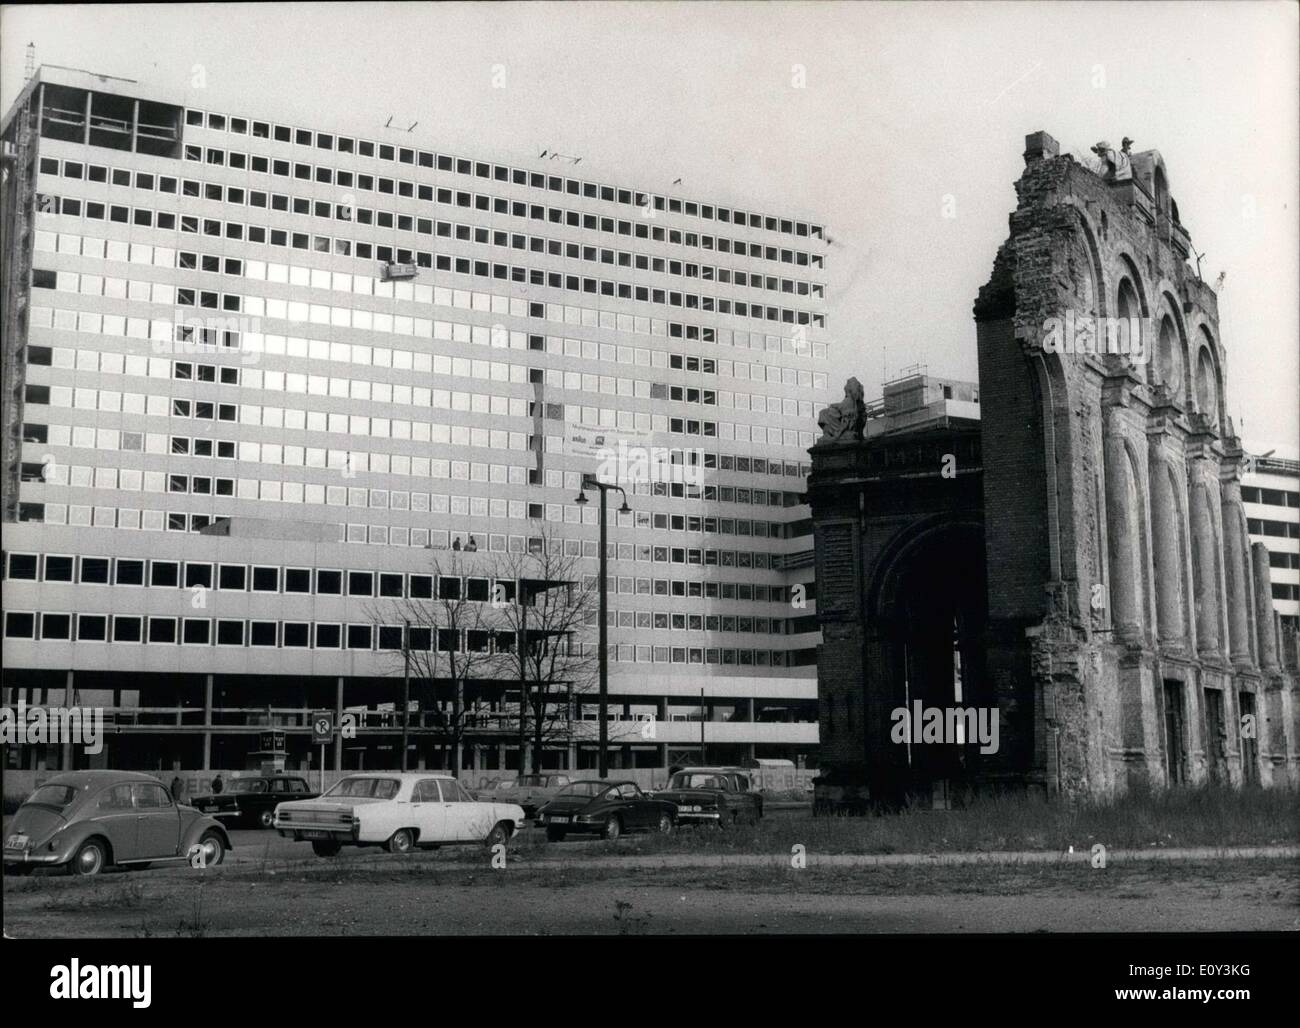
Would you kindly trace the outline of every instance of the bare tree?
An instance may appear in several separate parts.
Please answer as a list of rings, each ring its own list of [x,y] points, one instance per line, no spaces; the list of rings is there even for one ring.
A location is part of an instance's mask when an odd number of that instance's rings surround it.
[[[396,674],[408,675],[420,696],[421,720],[427,701],[439,730],[443,766],[450,750],[452,773],[459,776],[465,734],[479,708],[478,695],[466,696],[467,686],[475,691],[482,682],[496,677],[499,659],[495,649],[500,625],[496,607],[490,601],[491,561],[482,559],[475,551],[432,551],[427,573],[432,576],[431,596],[407,596],[379,602],[372,615],[379,624],[402,624],[402,649],[389,651]]]
[[[541,535],[531,538],[526,551],[499,555],[496,564],[498,582],[508,580],[515,583],[514,595],[493,598],[503,623],[518,641],[513,654],[503,654],[503,668],[512,665],[520,685],[519,723],[518,728],[522,771],[525,740],[532,738],[532,772],[540,772],[543,746],[548,741],[571,738],[574,700],[592,689],[598,666],[596,653],[583,637],[596,625],[598,576],[582,574],[580,553],[566,552],[564,542],[546,526]]]

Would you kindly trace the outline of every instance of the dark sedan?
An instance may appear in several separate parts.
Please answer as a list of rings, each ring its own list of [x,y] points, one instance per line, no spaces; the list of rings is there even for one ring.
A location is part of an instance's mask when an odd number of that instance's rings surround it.
[[[582,780],[569,785],[537,810],[537,823],[545,826],[548,841],[560,841],[570,833],[593,834],[614,841],[623,833],[641,831],[667,833],[672,831],[676,823],[676,808],[674,804],[647,796],[633,781]]]
[[[292,800],[307,800],[315,798],[320,794],[311,788],[305,778],[289,775],[266,775],[234,778],[223,792],[195,797],[191,802],[199,810],[223,821],[235,821],[247,827],[272,828],[275,808],[281,802]]]
[[[679,823],[712,823],[724,828],[741,822],[755,824],[762,815],[762,795],[750,790],[749,776],[734,768],[683,768],[672,775],[667,788],[654,793],[655,798],[669,801],[677,806]]]
[[[69,867],[76,875],[95,875],[112,866],[142,867],[154,862],[188,862],[197,869],[220,863],[231,845],[225,829],[216,821],[191,807],[176,804],[161,782],[147,774],[125,771],[81,771],[57,775],[38,787],[13,816],[4,841],[3,860],[6,872],[22,874],[39,867]]]

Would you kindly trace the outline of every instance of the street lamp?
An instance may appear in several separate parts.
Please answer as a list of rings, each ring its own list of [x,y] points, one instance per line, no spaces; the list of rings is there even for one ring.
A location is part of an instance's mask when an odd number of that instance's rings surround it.
[[[607,512],[606,494],[612,490],[619,492],[624,499],[619,514],[630,514],[631,510],[627,503],[626,492],[618,486],[600,482],[594,475],[584,474],[579,493],[574,502],[581,506],[588,502],[586,490],[597,489],[600,495],[599,542],[599,628],[598,655],[599,659],[598,750],[598,774],[601,779],[607,778],[608,725],[607,721],[608,703],[607,602]]]

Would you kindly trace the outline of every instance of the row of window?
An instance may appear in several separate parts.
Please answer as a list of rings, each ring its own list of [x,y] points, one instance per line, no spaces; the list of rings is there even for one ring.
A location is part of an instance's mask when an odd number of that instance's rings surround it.
[[[183,196],[233,205],[408,231],[479,244],[546,254],[551,256],[672,275],[803,296],[824,297],[824,285],[814,282],[781,278],[724,267],[543,237],[356,206],[349,193],[342,203],[183,178],[178,193]],[[594,230],[605,227],[595,216],[546,209],[494,197],[398,182],[399,194],[441,204],[564,223],[567,227]],[[715,252],[806,267],[821,266],[821,261],[803,253],[718,238]],[[637,224],[631,233],[637,238],[681,243],[681,233]],[[358,189],[392,194],[392,182],[363,175],[355,177]],[[176,195],[178,185],[174,178],[160,178],[159,191]],[[152,183],[154,176],[136,172],[136,182]],[[351,188],[351,173],[340,173],[349,180],[338,184]],[[80,167],[80,163],[67,161],[64,166]],[[715,250],[713,243],[706,243],[704,249]]]
[[[1296,508],[1300,508],[1300,492],[1254,487],[1242,485],[1241,490],[1241,495],[1244,502]]]
[[[823,238],[822,226],[795,219],[781,218],[724,206],[692,201],[565,177],[550,175],[413,148],[380,143],[209,112],[186,109],[186,125],[309,147],[319,150],[382,160],[430,170],[449,172],[608,202],[699,218],[802,237]]]
[[[1300,552],[1280,552],[1271,550],[1269,553],[1269,563],[1271,567],[1286,569],[1300,569]]]
[[[1300,538],[1300,521],[1281,522],[1276,520],[1247,518],[1248,534],[1260,536],[1292,538]]]
[[[585,505],[513,501],[498,497],[481,497],[336,486],[271,479],[231,478],[85,466],[32,462],[20,463],[21,481],[46,485],[201,496],[213,496],[284,503],[458,515],[485,518],[543,520],[554,523],[595,525],[600,515]],[[783,538],[791,535],[791,523],[708,515],[638,511],[617,516],[619,525],[662,531],[730,535],[760,538]],[[231,516],[232,510],[211,515],[216,517]],[[54,497],[42,494],[41,499],[48,501]]]
[[[451,189],[327,167],[211,148],[205,152],[190,146],[184,155],[192,162],[332,186],[445,204],[453,203]],[[643,218],[635,224],[563,209],[555,219],[567,225],[736,255],[801,266],[824,267],[824,255],[707,234],[649,225],[665,207],[641,202]],[[39,167],[42,174],[107,185],[244,204],[244,195],[264,197],[256,206],[266,207],[265,192],[150,173],[42,156]],[[509,214],[523,208],[522,218],[534,210],[553,211],[558,210],[484,194],[475,194],[456,190],[456,205]],[[669,200],[668,213],[681,213],[673,209]]]
[[[229,515],[192,514],[127,508],[35,502],[19,502],[17,520],[57,525],[153,531],[198,532]],[[493,533],[475,533],[382,524],[338,524],[337,542],[386,546],[443,549],[458,549],[460,540],[473,540],[476,548],[490,547],[491,552],[507,552],[507,538],[510,552],[523,552],[526,537]],[[806,566],[808,554],[783,555],[760,551],[728,550],[723,551],[672,547],[668,551],[672,563],[711,565],[716,560],[719,565],[779,571],[790,561],[792,567]],[[793,538],[808,534],[809,521],[785,527],[784,537]],[[529,537],[526,542],[531,551],[538,537]],[[569,542],[582,544],[582,540],[565,540]]]
[[[762,412],[797,415],[795,399],[673,385],[668,382],[627,378],[411,350],[269,334],[248,330],[253,318],[263,316],[503,349],[536,351],[561,356],[686,372],[692,376],[721,374],[730,379],[825,390],[826,374],[776,365],[697,357],[594,341],[516,331],[435,319],[404,318],[346,307],[325,307],[304,302],[181,289],[166,284],[36,269],[33,287],[186,307],[199,303],[206,309],[250,316],[239,318],[176,315],[168,318],[150,319],[41,307],[33,308],[30,321],[34,326],[151,340],[155,351],[219,356],[223,350],[238,350],[243,360],[256,360],[263,353],[418,371],[485,381],[542,382],[560,388],[751,409]],[[36,353],[33,363],[52,363],[44,358],[46,347]],[[262,388],[253,378],[245,384]]]
[[[217,257],[186,250],[40,230],[36,233],[36,251],[186,270],[198,270],[234,277],[323,290],[516,317],[534,317],[572,325],[646,335],[712,342],[733,348],[822,358],[827,354],[826,343],[809,343],[802,328],[786,336],[738,329],[704,329],[651,317],[571,305],[528,302],[516,296],[430,285],[411,281],[385,281],[366,275],[336,272],[300,265]],[[501,348],[562,352],[557,338],[541,338],[495,326],[488,328],[398,315],[360,308],[350,303],[343,308],[312,304],[301,320],[381,332],[476,343]],[[183,306],[238,312],[240,295],[137,280],[36,268],[33,273],[34,287],[175,305],[184,296]],[[611,362],[688,370],[685,356],[592,341],[564,340],[564,354]],[[759,365],[752,365],[750,377],[764,378]],[[242,328],[237,318],[219,327]],[[783,368],[777,379],[789,378]],[[583,347],[581,354],[573,351],[575,344]],[[728,378],[733,373],[715,369]]]
[[[8,555],[7,576],[10,580],[125,586],[214,589],[224,591],[364,597],[514,602],[514,580],[487,577],[252,565],[134,558],[12,553]],[[794,586],[759,583],[657,579],[610,576],[611,590],[624,595],[645,595],[781,603],[791,602]],[[669,627],[668,622],[651,624],[651,612],[624,611],[623,627]],[[623,543],[609,556],[631,561],[633,546]],[[804,600],[816,598],[812,583],[800,586]],[[671,627],[688,627],[674,622]]]
[[[307,483],[276,480],[240,479],[126,468],[61,464],[52,458],[43,462],[23,461],[20,465],[20,481],[88,488],[203,495],[238,496],[249,499],[281,499],[283,485],[285,501],[405,511],[448,513],[451,497],[445,494],[358,487],[328,486],[306,489]],[[637,483],[645,495],[721,503],[789,508],[802,504],[802,494],[725,486],[706,485],[701,488],[678,482]],[[546,471],[547,488],[579,490],[582,472]],[[239,443],[240,461],[249,461],[245,451],[261,449],[265,463],[280,464],[281,444]],[[717,516],[677,515],[685,518],[683,531],[717,531]],[[671,529],[671,514],[641,511],[636,527]],[[516,501],[519,517],[547,517],[541,502]],[[487,479],[477,478],[471,466],[469,479],[506,483],[507,465],[489,465]],[[433,464],[433,478],[449,479],[449,461],[416,457],[421,464]],[[171,440],[173,455],[189,455],[190,438],[175,435]],[[195,439],[203,445],[204,455],[212,456],[211,440]],[[122,433],[124,442],[137,442],[141,433]],[[457,505],[469,509],[471,497],[457,497]],[[547,520],[561,520],[558,514]]]
[[[179,232],[347,257],[386,264],[397,262],[448,273],[572,291],[639,302],[792,325],[825,327],[825,315],[755,303],[554,272],[437,253],[325,236],[187,215],[180,215]],[[175,231],[179,226],[175,213],[120,206],[38,193],[37,213],[102,220],[144,228]],[[686,338],[708,338],[715,329],[687,326]]]
[[[183,399],[159,395],[30,383],[24,385],[24,401],[30,405],[218,421],[276,428],[289,427],[300,421],[307,431],[385,439],[450,442],[457,445],[488,446],[493,431],[513,450],[563,454],[568,447],[565,434],[549,433],[541,435],[336,412]],[[810,447],[814,434],[788,428],[679,417],[615,409],[573,406],[571,413],[595,416],[586,423],[589,428],[641,432],[790,447]],[[431,407],[486,415],[492,413],[491,394],[432,390],[434,394],[448,401]],[[328,389],[331,379],[294,373],[267,372],[262,381]],[[245,370],[243,383],[251,388],[251,377],[259,372]]]
[[[404,626],[340,623],[221,619],[10,611],[5,614],[5,638],[12,639],[168,645],[322,649],[326,650],[403,651]],[[815,662],[814,651],[688,647],[617,644],[609,646],[612,659],[622,662],[680,663],[780,667]],[[415,651],[509,654],[517,652],[517,638],[510,632],[468,631],[411,627],[406,645]],[[594,655],[594,645],[573,640],[566,644],[569,654]]]
[[[117,451],[213,458],[298,467],[332,469],[347,477],[362,473],[531,484],[576,492],[580,485],[581,472],[552,469],[524,474],[523,467],[475,462],[451,462],[444,459],[250,441],[221,440],[208,437],[26,422],[21,429],[24,443]],[[689,477],[701,477],[708,471],[780,475],[797,478],[807,473],[806,466],[794,462],[737,457],[698,450],[685,450],[686,460],[677,459],[683,451],[677,450],[670,462],[654,460],[654,481],[635,480],[626,486],[632,494],[783,507],[801,505],[803,494],[735,485],[691,484],[685,467],[695,469]],[[116,474],[116,469],[97,467],[95,483],[77,480],[78,472],[58,472],[59,461],[44,459],[30,471],[24,462],[24,480],[77,485],[99,484],[100,472]],[[479,439],[470,429],[468,436],[450,435],[450,441],[461,446]],[[488,432],[494,448],[502,448],[504,442]],[[412,505],[427,502],[415,498],[421,494],[412,494]]]
[[[551,523],[597,525],[600,513],[586,505],[547,503],[490,497],[329,486],[308,482],[200,476],[61,464],[53,461],[20,463],[21,479],[28,484],[167,493],[173,495],[213,496],[301,505],[332,506],[514,520],[544,520]],[[626,514],[615,512],[616,526],[679,533],[782,539],[803,535],[807,521],[781,522],[711,515],[636,511]],[[141,527],[141,511],[132,509],[96,506],[83,505],[52,502],[54,498],[42,495],[26,520],[42,520],[48,523],[133,528]],[[178,512],[167,515],[170,530],[198,530],[217,518],[232,516],[233,511],[209,512],[201,517]],[[161,529],[161,512],[144,511],[144,528]],[[375,542],[376,529],[382,527],[385,542],[388,526],[372,526],[365,536]],[[681,562],[696,563],[688,557]]]

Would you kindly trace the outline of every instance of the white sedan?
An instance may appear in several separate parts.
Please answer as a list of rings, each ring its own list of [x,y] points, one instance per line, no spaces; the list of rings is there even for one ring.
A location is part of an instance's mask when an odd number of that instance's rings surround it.
[[[417,847],[435,847],[442,844],[478,842],[490,846],[506,842],[525,822],[524,810],[516,804],[476,801],[452,776],[426,773],[367,772],[346,776],[316,799],[282,802],[276,806],[273,824],[280,835],[299,841],[310,841],[317,856],[334,856],[343,845],[383,846],[391,853],[406,853]]]

